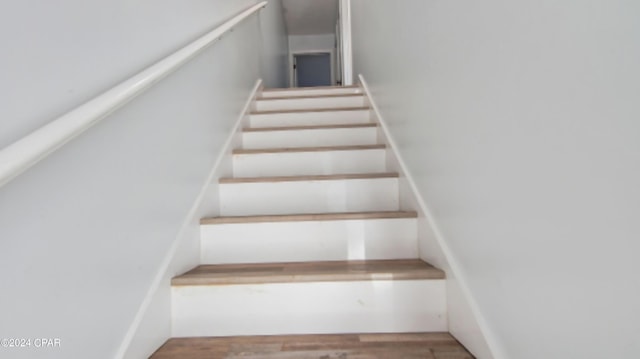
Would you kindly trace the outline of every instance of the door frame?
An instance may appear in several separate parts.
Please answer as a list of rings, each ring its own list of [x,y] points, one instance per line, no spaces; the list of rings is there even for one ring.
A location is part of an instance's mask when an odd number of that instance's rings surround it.
[[[295,62],[295,56],[300,55],[326,54],[330,54],[331,83],[334,87],[337,83],[335,69],[335,60],[336,62],[335,53],[335,49],[325,49],[321,50],[311,50],[295,51],[290,53],[289,64],[290,62],[290,87],[298,87],[297,80],[297,70],[294,66]]]
[[[338,42],[341,49],[341,56],[342,86],[350,86],[354,84],[353,63],[352,29],[351,0],[339,0],[339,22],[338,22],[340,29]]]

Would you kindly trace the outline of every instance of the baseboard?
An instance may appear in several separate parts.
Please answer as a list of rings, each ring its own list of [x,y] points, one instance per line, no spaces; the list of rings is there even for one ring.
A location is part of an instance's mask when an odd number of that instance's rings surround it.
[[[447,243],[426,202],[419,191],[410,171],[398,150],[397,144],[389,130],[388,126],[381,113],[363,76],[359,74],[359,79],[373,112],[374,121],[379,123],[382,132],[381,141],[387,145],[390,154],[388,160],[389,170],[394,170],[400,173],[401,183],[400,198],[402,210],[414,210],[418,212],[420,253],[422,258],[444,270],[447,274],[447,286],[449,325],[449,331],[479,359],[507,359],[501,353],[494,336],[490,330],[474,299],[459,265]]]
[[[120,346],[115,358],[137,359],[148,357],[171,336],[170,279],[177,274],[185,271],[199,264],[200,257],[199,248],[199,232],[192,229],[197,228],[200,218],[210,215],[215,215],[216,209],[211,207],[209,203],[218,203],[209,199],[216,196],[217,184],[214,179],[229,174],[231,151],[236,147],[240,132],[243,126],[247,121],[247,115],[252,111],[251,107],[258,93],[262,88],[262,80],[257,80],[227,140],[212,166],[208,176],[177,234],[176,238],[164,259]],[[169,322],[164,334],[158,327],[158,321],[165,325]]]

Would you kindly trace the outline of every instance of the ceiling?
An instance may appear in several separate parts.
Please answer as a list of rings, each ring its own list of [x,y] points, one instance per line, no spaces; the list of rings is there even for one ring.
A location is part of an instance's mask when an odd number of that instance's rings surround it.
[[[338,17],[338,0],[283,0],[284,13],[289,35],[303,35],[326,34],[335,33],[335,27]]]

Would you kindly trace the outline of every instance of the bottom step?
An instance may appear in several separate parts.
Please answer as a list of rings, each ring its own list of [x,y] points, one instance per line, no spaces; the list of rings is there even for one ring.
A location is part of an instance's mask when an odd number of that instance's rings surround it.
[[[392,359],[398,358],[409,359],[473,359],[473,356],[448,333],[412,333],[410,334],[368,334],[336,335],[280,336],[210,338],[176,338],[168,340],[150,359],[296,359]]]
[[[416,332],[439,332],[448,330],[446,314],[446,286],[443,272],[419,260],[401,260],[397,261],[363,261],[203,266],[172,280],[173,337],[304,334]]]

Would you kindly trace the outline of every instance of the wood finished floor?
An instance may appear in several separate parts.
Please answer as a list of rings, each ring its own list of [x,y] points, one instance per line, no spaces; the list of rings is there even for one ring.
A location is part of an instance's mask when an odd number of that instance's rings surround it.
[[[410,334],[370,334],[267,336],[212,338],[171,338],[149,358],[152,359],[341,359],[471,359],[475,358],[448,333],[414,333]]]

